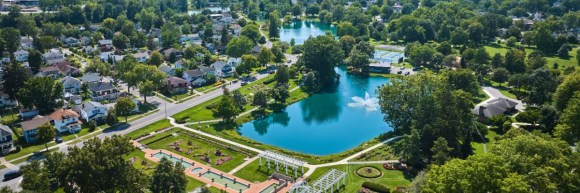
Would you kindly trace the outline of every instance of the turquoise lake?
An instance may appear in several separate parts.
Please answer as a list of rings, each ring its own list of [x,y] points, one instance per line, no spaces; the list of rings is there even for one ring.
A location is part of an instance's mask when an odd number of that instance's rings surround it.
[[[270,114],[269,116],[243,124],[239,129],[242,135],[262,143],[268,144],[298,152],[316,155],[328,155],[343,152],[392,129],[387,123],[383,121],[383,116],[380,110],[371,111],[363,107],[352,107],[348,104],[354,102],[352,97],[364,97],[367,91],[372,98],[378,96],[375,92],[378,87],[389,82],[389,78],[378,77],[362,78],[348,74],[342,69],[336,68],[337,72],[341,76],[339,84],[333,89],[311,96],[287,107],[283,112]]]
[[[336,35],[336,27],[329,24],[325,24],[318,22],[306,20],[298,20],[300,21],[295,21],[290,24],[283,25],[283,26],[280,30],[280,39],[286,42],[290,42],[294,37],[296,45],[303,44],[306,39],[311,36],[315,37],[316,36],[324,35],[328,32],[333,33],[331,34]]]

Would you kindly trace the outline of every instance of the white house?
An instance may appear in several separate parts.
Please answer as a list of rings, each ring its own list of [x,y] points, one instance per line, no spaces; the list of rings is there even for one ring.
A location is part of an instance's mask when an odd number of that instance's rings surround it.
[[[88,101],[72,109],[79,114],[80,114],[81,118],[87,122],[94,120],[99,121],[99,120],[103,120],[107,117],[108,110],[106,106],[98,102],[90,101]]]
[[[15,52],[14,53],[16,61],[20,62],[24,62],[28,60],[29,54],[29,52],[25,50],[21,49]]]
[[[235,58],[231,57],[233,58],[229,58],[227,62],[227,64],[233,67],[237,67],[242,61],[241,58]]]
[[[215,75],[218,77],[222,77],[220,78],[232,76],[234,72],[234,68],[226,63],[222,61],[218,61],[210,65],[215,71]]]
[[[58,109],[50,115],[54,123],[54,125],[58,132],[62,133],[63,132],[68,132],[73,133],[77,132],[81,130],[81,123],[79,120],[79,114],[78,114],[72,110],[68,109]]]
[[[80,89],[82,82],[79,80],[75,78],[68,76],[67,76],[60,80],[63,85],[65,93],[66,92],[74,93],[78,93]]]
[[[16,100],[12,99],[5,93],[1,90],[0,91],[0,107],[16,106],[17,104]]]
[[[43,58],[45,61],[47,63],[52,65],[53,64],[64,61],[65,59],[64,54],[62,54],[59,50],[55,49],[51,49],[51,50],[43,54]]]
[[[196,79],[200,78],[204,76],[204,74],[201,70],[197,69],[193,70],[190,70],[183,72],[183,76],[182,77],[186,80],[190,82],[194,81]]]
[[[143,63],[147,62],[147,61],[149,58],[149,54],[146,52],[140,52],[142,53],[137,53],[132,55],[133,57],[137,59],[138,62]]]

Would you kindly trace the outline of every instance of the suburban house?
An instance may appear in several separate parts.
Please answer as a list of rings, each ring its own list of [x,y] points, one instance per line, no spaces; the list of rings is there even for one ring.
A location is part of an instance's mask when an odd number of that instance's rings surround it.
[[[60,80],[63,85],[65,94],[66,92],[73,93],[78,93],[80,90],[82,82],[79,80],[75,78],[68,76],[67,76]]]
[[[62,40],[63,45],[66,45],[68,47],[75,47],[79,45],[80,43],[81,42],[77,39],[73,37],[68,37]]]
[[[19,110],[19,114],[22,120],[23,119],[29,119],[34,117],[38,115],[39,114],[39,110],[35,108],[20,108]]]
[[[35,118],[21,123],[22,133],[26,142],[28,143],[32,143],[37,141],[38,137],[37,135],[38,131],[38,127],[51,122],[50,121],[53,119],[49,116],[36,116]]]
[[[369,64],[369,70],[370,72],[379,73],[390,73],[391,68],[391,64],[387,62],[381,62],[377,63],[373,63]]]
[[[38,76],[46,77],[50,77],[54,79],[55,79],[61,75],[60,71],[57,66],[45,66],[47,67],[42,67],[39,71],[37,75]]]
[[[206,80],[203,78],[198,78],[191,82],[192,87],[198,87],[202,86],[206,84],[207,80]]]
[[[105,40],[99,40],[98,42],[98,46],[102,49],[100,50],[106,51],[110,50],[114,47],[113,46],[112,40],[108,39],[103,39]]]
[[[80,38],[80,41],[82,45],[87,46],[91,44],[91,38],[86,36],[84,36]]]
[[[169,76],[174,76],[175,74],[175,68],[172,67],[168,65],[164,64],[163,64],[158,67],[159,70],[165,73]]]
[[[495,98],[483,104],[478,105],[473,108],[475,109],[472,109],[472,113],[476,115],[477,115],[479,120],[485,120],[495,116],[503,114],[507,114],[511,112],[517,111],[515,108],[517,104],[518,103],[514,101],[509,99],[503,98]]]
[[[76,67],[72,66],[70,62],[68,61],[61,61],[63,62],[58,62],[53,65],[55,66],[59,69],[60,73],[66,76],[73,76],[80,75],[81,73],[81,71]]]
[[[87,83],[94,83],[99,82],[103,79],[102,78],[99,73],[85,73],[80,79],[82,82]]]
[[[137,53],[132,55],[138,62],[142,63],[146,63],[149,58],[149,54],[146,52],[140,52],[142,53]]]
[[[169,59],[170,58],[172,54],[177,58],[175,59],[180,59],[182,57],[183,53],[181,51],[174,48],[171,48],[164,50],[163,53],[165,59]]]
[[[56,129],[59,133],[67,132],[71,133],[75,133],[81,130],[81,123],[79,120],[80,115],[70,109],[58,109],[50,115]]]
[[[25,50],[21,49],[15,52],[14,53],[14,54],[16,61],[20,62],[24,62],[28,60],[29,54],[29,52]]]
[[[199,69],[204,75],[216,75],[216,70],[214,68],[205,66],[200,66]]]
[[[166,87],[169,92],[173,94],[176,93],[183,93],[187,92],[189,86],[189,82],[186,80],[181,78],[175,77],[167,77],[169,78],[165,78],[164,81]]]
[[[20,45],[21,49],[25,49],[34,48],[33,45],[33,39],[29,37],[28,37],[25,36],[21,37],[20,41]]]
[[[43,54],[43,58],[46,63],[51,65],[57,63],[57,62],[61,62],[65,60],[64,54],[62,54],[59,50],[55,49],[52,49],[47,52]]]
[[[2,155],[5,155],[15,149],[14,147],[14,143],[12,138],[13,132],[8,126],[4,125],[0,125],[0,148]]]
[[[225,77],[229,77],[233,75],[234,73],[234,67],[233,67],[222,61],[217,61],[210,65],[214,70],[215,68],[215,75],[222,78]]]
[[[81,118],[87,122],[89,122],[93,120],[97,121],[101,121],[105,119],[107,115],[108,110],[106,106],[98,102],[90,101],[83,103],[80,105],[72,109],[79,114],[80,114]]]
[[[9,107],[16,106],[17,104],[16,100],[12,99],[10,99],[9,95],[3,92],[5,91],[1,90],[0,91],[0,107],[6,107],[11,106]]]
[[[80,105],[81,104],[83,100],[81,96],[77,95],[72,95],[74,96],[71,96],[68,98],[69,102],[70,102],[76,105]]]
[[[183,74],[183,78],[189,82],[191,82],[195,80],[204,76],[204,74],[200,69],[196,69],[194,70],[189,70],[184,72]]]
[[[256,47],[255,45],[252,49],[252,53],[257,54],[260,52],[261,48],[261,47],[256,45]]]
[[[232,57],[228,59],[227,64],[233,67],[237,67],[242,61],[241,58],[234,58]]]
[[[91,96],[91,100],[95,101],[110,100],[117,100],[120,94],[120,92],[112,83],[108,82],[95,82],[97,83],[93,83],[89,84],[89,88],[92,93]]]

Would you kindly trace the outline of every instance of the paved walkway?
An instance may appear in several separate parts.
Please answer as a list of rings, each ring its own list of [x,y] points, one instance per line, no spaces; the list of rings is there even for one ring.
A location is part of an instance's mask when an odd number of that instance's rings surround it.
[[[18,166],[15,165],[7,161],[6,161],[4,157],[1,157],[0,160],[0,164],[1,164],[7,167],[7,168],[14,169],[18,169]]]
[[[251,163],[259,158],[259,156],[254,156],[254,157],[246,161],[242,164],[233,169],[229,172],[227,173],[232,174],[233,174],[240,170]]]

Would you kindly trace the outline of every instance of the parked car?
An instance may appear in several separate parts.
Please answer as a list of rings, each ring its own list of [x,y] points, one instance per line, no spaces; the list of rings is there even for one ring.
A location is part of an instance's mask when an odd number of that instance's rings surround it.
[[[18,170],[12,170],[14,171],[10,171],[4,174],[4,178],[3,181],[8,181],[19,177],[23,174]]]
[[[293,60],[288,60],[287,63],[291,63],[292,61]]]
[[[408,71],[404,73],[406,74],[404,75],[410,75],[410,72]]]
[[[402,71],[399,70],[397,73],[398,74],[402,74]]]
[[[60,136],[56,136],[55,138],[55,142],[58,143],[62,143],[63,141],[62,137]]]

